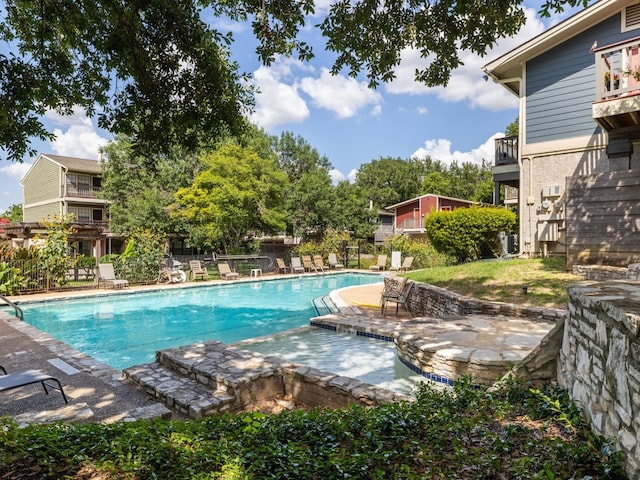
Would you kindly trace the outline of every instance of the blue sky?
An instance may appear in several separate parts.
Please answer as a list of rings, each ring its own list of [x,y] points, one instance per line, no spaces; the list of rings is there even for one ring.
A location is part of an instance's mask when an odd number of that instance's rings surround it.
[[[429,88],[415,82],[412,77],[416,67],[423,62],[415,52],[405,51],[394,82],[381,86],[376,90],[367,89],[365,78],[353,79],[345,75],[331,76],[329,72],[333,56],[323,50],[319,33],[313,29],[303,32],[307,39],[315,48],[316,58],[307,63],[281,58],[268,68],[260,65],[254,51],[255,41],[249,27],[241,24],[222,24],[219,20],[209,19],[217,26],[234,32],[235,41],[231,48],[233,57],[240,65],[242,70],[252,74],[254,83],[259,89],[256,109],[250,119],[275,136],[287,130],[301,136],[321,154],[327,156],[334,167],[333,180],[350,179],[362,164],[381,157],[422,158],[428,156],[446,162],[472,162],[493,161],[493,137],[501,135],[507,125],[517,117],[517,99],[500,86],[484,79],[481,66],[541,32],[547,27],[536,14],[537,4],[527,10],[528,21],[516,38],[503,39],[484,59],[467,53],[463,58],[465,65],[455,71],[447,87]],[[57,134],[54,142],[33,142],[38,152],[98,159],[98,149],[112,138],[109,133],[97,129],[94,122],[78,110],[75,115],[66,117],[52,113],[45,115],[45,125]],[[25,158],[22,164],[13,163],[0,156],[0,212],[22,201],[20,181],[36,158]],[[323,0],[318,4],[318,13],[326,11],[329,1]],[[311,18],[309,24],[318,23],[317,19]]]

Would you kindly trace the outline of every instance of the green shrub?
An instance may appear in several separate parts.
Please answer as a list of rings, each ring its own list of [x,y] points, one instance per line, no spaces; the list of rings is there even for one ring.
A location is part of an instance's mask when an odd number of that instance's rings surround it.
[[[114,263],[114,267],[117,275],[128,280],[131,283],[146,284],[155,283],[158,278],[159,264],[163,256],[164,246],[164,236],[158,233],[148,229],[137,228],[132,230],[129,237],[129,241],[125,250]]]
[[[385,241],[384,249],[390,253],[393,251],[400,251],[403,258],[408,257],[413,257],[414,259],[411,270],[438,267],[452,265],[456,260],[450,256],[435,249],[427,239],[413,239],[405,235],[399,235]]]
[[[516,215],[512,212],[503,208],[483,207],[473,207],[469,208],[462,208],[451,211],[433,212],[425,218],[425,230],[432,245],[440,252],[453,257],[459,262],[473,261],[488,255],[498,256],[501,249],[499,236],[500,232],[511,232],[516,223]]]

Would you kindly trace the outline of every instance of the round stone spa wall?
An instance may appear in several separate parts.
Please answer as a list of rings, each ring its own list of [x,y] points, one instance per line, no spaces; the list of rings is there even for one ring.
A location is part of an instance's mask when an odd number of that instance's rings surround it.
[[[625,469],[632,480],[640,480],[640,449],[638,445],[640,438],[640,318],[640,282],[620,280],[605,282],[580,282],[570,287],[568,309],[558,367],[558,381],[568,390],[572,397],[581,407],[594,432],[617,440],[617,448],[625,453]]]

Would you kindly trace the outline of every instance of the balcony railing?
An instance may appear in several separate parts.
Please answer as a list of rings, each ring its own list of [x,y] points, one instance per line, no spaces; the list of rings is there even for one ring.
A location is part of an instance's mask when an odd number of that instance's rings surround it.
[[[96,193],[100,191],[100,188],[87,185],[67,184],[62,187],[63,197],[95,198],[97,198]]]
[[[518,136],[510,136],[501,138],[495,139],[495,166],[508,165],[517,164],[518,154]]]
[[[640,36],[627,41],[595,49],[596,101],[616,99],[631,94],[640,94]]]
[[[422,218],[412,219],[414,218],[410,218],[408,219],[404,219],[401,223],[400,228],[403,229],[417,229],[422,228],[424,227],[423,220]]]

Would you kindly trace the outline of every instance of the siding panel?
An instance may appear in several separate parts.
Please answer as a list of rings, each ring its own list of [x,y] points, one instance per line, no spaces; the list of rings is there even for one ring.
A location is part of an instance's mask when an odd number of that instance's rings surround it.
[[[59,198],[60,194],[60,167],[44,157],[40,157],[30,171],[23,181],[23,186],[25,206],[35,203]]]
[[[594,55],[590,49],[595,40],[601,47],[638,36],[639,30],[620,33],[621,23],[621,15],[617,14],[590,29],[532,60],[527,63],[526,94],[526,144],[590,135],[601,132],[600,128],[592,118],[592,104],[595,94],[595,74]]]

